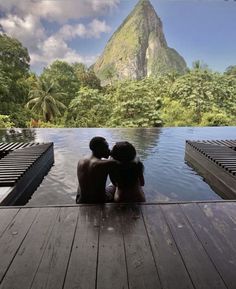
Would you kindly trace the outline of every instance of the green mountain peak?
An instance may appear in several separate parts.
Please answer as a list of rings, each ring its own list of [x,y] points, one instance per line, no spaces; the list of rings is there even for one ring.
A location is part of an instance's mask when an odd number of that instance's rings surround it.
[[[185,72],[186,68],[186,64],[183,58],[173,49],[168,47],[163,31],[161,19],[158,16],[154,8],[149,0],[140,0],[136,5],[133,10],[123,22],[110,39],[107,44],[102,55],[98,59],[94,66],[94,70],[98,77],[106,84],[107,79],[140,79],[146,76],[158,75],[166,73],[172,70],[176,70],[181,73]]]

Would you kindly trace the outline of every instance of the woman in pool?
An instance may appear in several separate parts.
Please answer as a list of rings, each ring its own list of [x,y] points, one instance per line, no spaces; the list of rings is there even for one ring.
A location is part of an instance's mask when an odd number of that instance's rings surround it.
[[[110,178],[113,184],[116,188],[114,199],[115,202],[145,202],[145,196],[141,186],[144,186],[144,178],[143,173],[144,167],[141,161],[136,158],[136,151],[133,145],[128,142],[117,142],[113,148],[111,152],[111,157],[117,161],[117,164],[114,169],[110,175]]]

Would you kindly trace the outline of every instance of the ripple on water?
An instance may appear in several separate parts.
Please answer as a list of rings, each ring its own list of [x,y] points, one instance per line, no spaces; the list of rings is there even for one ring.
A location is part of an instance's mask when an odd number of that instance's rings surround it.
[[[194,200],[210,200],[220,198],[202,178],[184,161],[185,139],[236,139],[236,127],[206,128],[187,128],[167,128],[145,129],[89,129],[85,128],[73,129],[31,129],[12,131],[0,130],[0,141],[19,141],[54,142],[55,163],[42,183],[33,195],[28,205],[66,204],[74,203],[76,194],[77,186],[76,167],[79,159],[90,153],[88,146],[90,139],[97,135],[105,137],[109,143],[111,147],[118,141],[126,140],[132,143],[136,147],[138,155],[143,162],[145,167],[145,179],[146,183],[144,188],[146,195],[148,201],[153,202],[157,201]]]

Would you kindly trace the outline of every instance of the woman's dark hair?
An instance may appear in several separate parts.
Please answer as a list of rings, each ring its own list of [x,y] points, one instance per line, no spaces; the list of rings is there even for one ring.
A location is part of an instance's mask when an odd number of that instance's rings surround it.
[[[122,188],[127,188],[131,187],[136,183],[138,178],[143,174],[144,167],[142,163],[139,161],[135,161],[136,153],[136,151],[134,147],[131,143],[127,142],[117,142],[113,148],[110,155],[116,160],[120,162],[116,165],[116,174],[115,178],[119,187]]]
[[[114,146],[112,150],[110,155],[116,160],[122,162],[129,162],[134,160],[136,156],[136,151],[134,147],[131,143],[124,141],[122,142],[117,142]]]

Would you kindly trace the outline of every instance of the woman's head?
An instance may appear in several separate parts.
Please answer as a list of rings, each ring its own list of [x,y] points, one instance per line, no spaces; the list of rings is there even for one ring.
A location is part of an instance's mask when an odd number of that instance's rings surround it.
[[[135,159],[136,155],[136,151],[134,147],[131,143],[125,141],[123,142],[117,142],[112,149],[112,150],[110,155],[116,160],[122,162],[127,162],[132,161]]]

